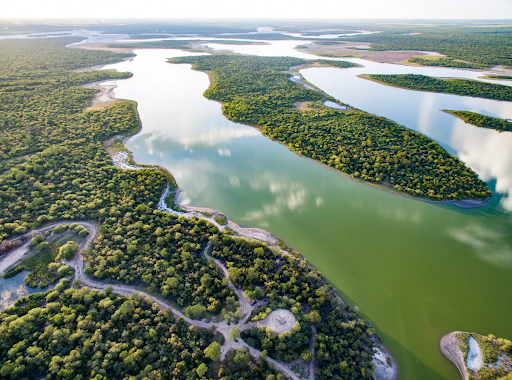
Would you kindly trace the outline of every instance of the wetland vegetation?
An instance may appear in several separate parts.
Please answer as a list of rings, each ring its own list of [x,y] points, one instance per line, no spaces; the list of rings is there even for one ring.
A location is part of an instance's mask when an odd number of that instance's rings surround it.
[[[467,363],[470,352],[470,348],[469,341],[471,338],[475,339],[481,352],[483,365],[476,372],[468,368],[469,380],[475,380],[479,379],[486,380],[508,380],[512,373],[512,341],[497,337],[491,334],[486,336],[467,332],[459,332],[455,334],[458,342],[458,347],[462,354],[465,363]]]

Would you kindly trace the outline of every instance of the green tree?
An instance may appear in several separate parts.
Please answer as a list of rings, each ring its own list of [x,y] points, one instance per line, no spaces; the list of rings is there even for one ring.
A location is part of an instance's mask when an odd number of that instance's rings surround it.
[[[230,332],[229,334],[229,338],[234,340],[237,341],[240,336],[240,332],[238,327],[234,326],[235,327],[232,327]]]
[[[204,377],[207,372],[208,372],[208,368],[205,363],[201,363],[197,369],[196,368],[196,373],[197,373],[199,377]]]
[[[59,250],[59,257],[63,257],[68,260],[71,260],[76,254],[78,252],[80,248],[78,244],[76,242],[72,241],[68,241],[67,243],[62,246]]]
[[[204,351],[205,356],[209,358],[213,361],[217,361],[220,359],[221,353],[221,348],[219,343],[215,341],[214,340]]]
[[[320,313],[316,310],[312,310],[308,315],[308,318],[311,323],[316,325],[317,324],[321,321],[321,317]]]

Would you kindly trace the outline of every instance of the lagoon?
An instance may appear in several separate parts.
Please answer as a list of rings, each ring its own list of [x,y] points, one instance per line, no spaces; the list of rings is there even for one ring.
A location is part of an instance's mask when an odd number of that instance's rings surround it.
[[[471,126],[439,109],[461,109],[512,119],[512,103],[440,94],[417,92],[385,86],[356,77],[363,73],[422,73],[426,75],[478,77],[482,73],[449,69],[400,66],[350,59],[365,66],[361,68],[311,68],[300,71],[304,78],[345,104],[387,117],[436,140],[451,153],[461,158],[485,180],[496,194],[485,206],[473,209],[417,201],[379,190],[352,180],[313,161],[299,156],[259,133],[257,129],[228,121],[222,114],[221,105],[202,96],[209,84],[208,75],[190,69],[190,65],[167,64],[165,58],[194,54],[187,51],[160,50],[137,50],[135,59],[106,67],[135,73],[132,78],[117,82],[116,97],[136,100],[143,125],[140,133],[127,141],[137,161],[147,164],[158,164],[170,170],[183,190],[181,203],[217,209],[239,224],[267,229],[298,250],[340,290],[343,297],[370,319],[399,363],[402,379],[459,379],[458,371],[440,354],[439,339],[452,330],[472,331],[511,338],[512,270],[512,152],[512,133],[500,133]],[[306,58],[316,57],[294,51],[295,41],[273,41],[268,45],[208,45],[214,48],[234,50],[241,53],[263,55],[290,55]]]

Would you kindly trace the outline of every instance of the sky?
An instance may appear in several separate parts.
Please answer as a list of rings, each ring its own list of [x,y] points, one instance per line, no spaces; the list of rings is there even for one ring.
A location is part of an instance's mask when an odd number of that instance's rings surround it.
[[[343,0],[178,0],[27,0],[0,0],[0,18],[382,18],[449,19],[512,19],[512,0]]]

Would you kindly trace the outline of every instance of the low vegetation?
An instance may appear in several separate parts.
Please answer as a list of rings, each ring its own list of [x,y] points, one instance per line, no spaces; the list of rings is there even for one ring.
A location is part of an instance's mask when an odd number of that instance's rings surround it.
[[[256,126],[266,135],[284,144],[296,152],[311,158],[352,177],[414,196],[436,200],[485,198],[491,193],[476,174],[455,157],[449,154],[435,142],[416,132],[412,131],[389,120],[359,111],[340,112],[326,107],[309,111],[299,111],[293,104],[300,102],[311,101],[336,100],[321,92],[308,90],[289,80],[290,75],[284,72],[292,66],[302,65],[308,62],[297,58],[229,56],[211,56],[183,57],[170,59],[171,63],[192,63],[195,70],[212,71],[213,81],[205,96],[223,103],[223,113],[229,120]]]
[[[468,111],[464,111],[444,110],[444,112],[451,114],[461,119],[467,123],[480,127],[484,128],[493,129],[500,131],[512,131],[512,122],[506,120]]]
[[[482,78],[489,79],[506,80],[512,80],[512,76],[506,75],[486,75]]]
[[[483,69],[487,68],[487,65],[466,62],[445,57],[417,57],[408,58],[407,63],[411,63],[424,66],[436,66],[456,68],[471,69]]]
[[[472,336],[477,342],[482,352],[482,357],[484,364],[481,369],[478,370],[476,374],[470,373],[469,380],[507,380],[512,374],[512,342],[506,339],[498,338],[491,334],[487,336],[463,332],[456,335],[461,353],[462,351],[465,362],[467,358],[469,349],[469,338]]]
[[[385,84],[413,90],[443,93],[465,96],[475,97],[505,101],[512,101],[512,87],[498,84],[466,79],[448,79],[431,77],[417,74],[407,74],[389,75],[372,74],[368,75],[362,75],[361,77]]]

